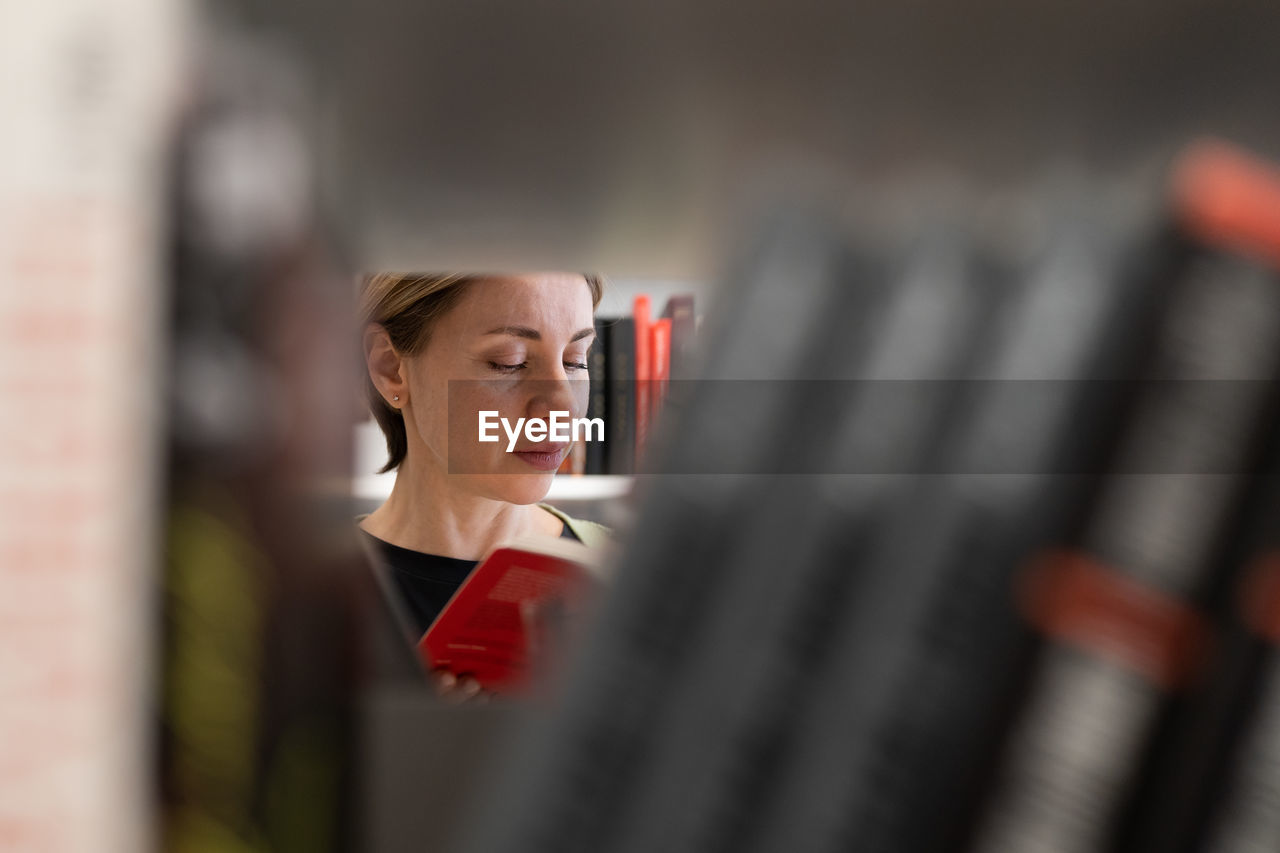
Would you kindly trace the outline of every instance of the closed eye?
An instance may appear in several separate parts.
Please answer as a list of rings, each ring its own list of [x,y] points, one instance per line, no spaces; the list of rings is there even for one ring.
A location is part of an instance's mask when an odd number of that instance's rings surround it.
[[[515,373],[527,367],[527,362],[523,362],[514,364],[508,364],[491,361],[487,363],[493,370],[504,373]],[[584,370],[588,369],[588,364],[580,362],[564,362],[564,367],[569,370]]]

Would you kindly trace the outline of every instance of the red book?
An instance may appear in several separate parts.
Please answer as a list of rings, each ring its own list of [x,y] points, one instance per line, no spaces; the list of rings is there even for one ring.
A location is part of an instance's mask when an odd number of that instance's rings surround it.
[[[651,422],[656,422],[667,392],[671,368],[672,320],[668,318],[654,320],[651,329],[651,391],[650,408]]]
[[[636,458],[638,467],[646,439],[648,426],[651,418],[651,397],[650,384],[652,367],[651,354],[651,308],[649,296],[641,294],[635,297],[633,303],[633,315],[635,331],[636,429]]]
[[[553,641],[566,619],[585,606],[603,578],[599,551],[570,540],[545,537],[526,537],[496,548],[475,568],[428,629],[418,644],[419,653],[429,670],[443,668],[457,676],[473,676],[485,690],[511,693],[527,686],[531,666]]]

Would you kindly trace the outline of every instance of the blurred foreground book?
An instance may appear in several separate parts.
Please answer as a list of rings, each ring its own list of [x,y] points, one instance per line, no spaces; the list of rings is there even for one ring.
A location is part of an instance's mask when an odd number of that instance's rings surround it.
[[[349,475],[354,377],[347,349],[330,344],[347,336],[354,310],[347,278],[324,245],[314,206],[312,150],[302,130],[307,103],[296,68],[268,44],[229,38],[211,42],[208,72],[190,102],[174,144],[171,203],[167,474],[163,487],[163,545],[158,776],[164,847],[173,850],[348,850],[352,821],[353,698],[365,666],[361,610],[373,600],[347,501],[328,500],[317,484]]]
[[[823,217],[804,212],[774,216],[728,278],[733,290],[708,337],[698,382],[672,385],[667,426],[648,442],[655,475],[642,479],[640,513],[603,612],[582,650],[561,705],[530,730],[491,813],[470,839],[472,851],[1046,851],[1276,849],[1273,789],[1280,780],[1269,750],[1232,751],[1234,721],[1253,720],[1250,744],[1270,729],[1267,692],[1255,690],[1267,666],[1268,607],[1249,601],[1247,621],[1238,611],[1242,573],[1273,540],[1280,366],[1280,191],[1274,169],[1224,145],[1203,144],[1172,165],[1166,203],[1134,225],[1085,191],[1049,193],[1015,240],[957,216],[929,216],[895,246],[858,244]],[[1203,765],[1243,799],[1197,783]]]

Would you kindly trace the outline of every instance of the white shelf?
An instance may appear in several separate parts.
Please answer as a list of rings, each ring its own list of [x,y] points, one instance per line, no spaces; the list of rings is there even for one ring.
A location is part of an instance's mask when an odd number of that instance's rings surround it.
[[[602,500],[622,498],[630,493],[633,483],[633,477],[618,475],[602,475],[580,476],[557,475],[553,480],[546,500]],[[395,472],[383,474],[369,474],[353,478],[353,495],[360,500],[379,501],[385,500],[390,493],[395,481]]]
[[[590,475],[574,476],[559,475],[554,478],[547,500],[601,500],[626,497],[631,491],[634,480],[631,476],[619,475]]]

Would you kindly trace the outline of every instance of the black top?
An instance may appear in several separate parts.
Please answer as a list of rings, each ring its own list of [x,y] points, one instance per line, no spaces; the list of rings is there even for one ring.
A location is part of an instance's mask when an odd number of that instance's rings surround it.
[[[388,569],[388,574],[400,596],[400,600],[419,635],[423,634],[478,563],[478,561],[446,557],[412,550],[390,544],[360,529],[374,547]],[[560,537],[580,541],[568,525],[564,526]]]

